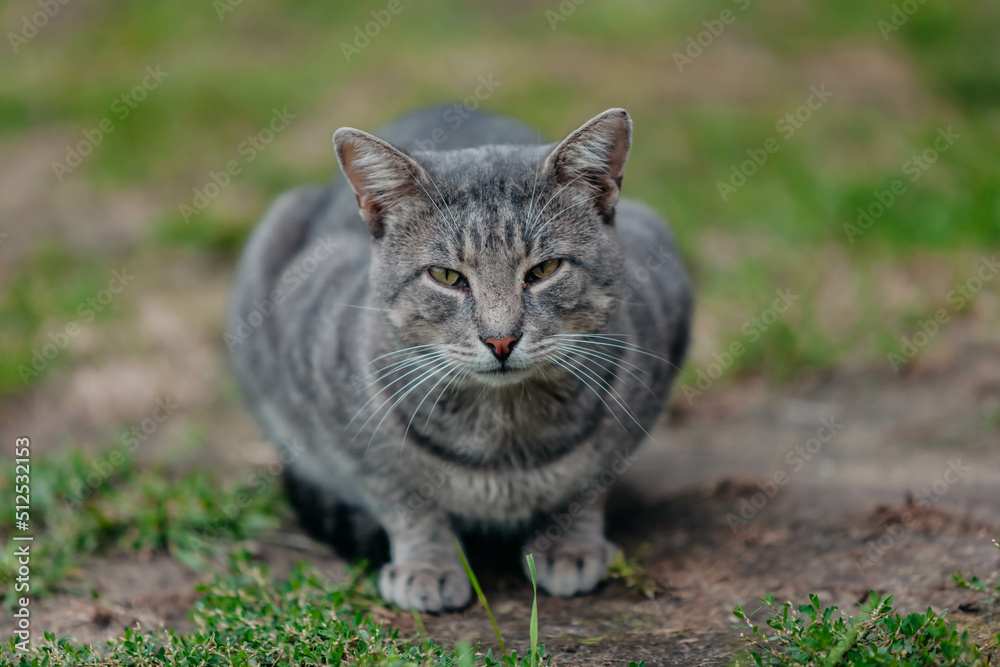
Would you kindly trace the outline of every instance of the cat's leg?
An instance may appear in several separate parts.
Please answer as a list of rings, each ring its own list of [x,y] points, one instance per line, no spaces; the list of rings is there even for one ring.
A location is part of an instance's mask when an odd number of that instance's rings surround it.
[[[471,601],[471,585],[456,552],[456,537],[447,517],[437,511],[415,514],[408,511],[383,518],[383,524],[389,536],[391,561],[380,570],[379,589],[383,598],[403,608],[413,607],[420,611],[437,612],[460,609]]]
[[[538,530],[523,548],[524,552],[533,554],[539,586],[552,595],[571,596],[592,591],[606,575],[609,566],[617,550],[616,546],[604,537],[604,512],[603,501],[590,504],[572,503],[537,524]]]

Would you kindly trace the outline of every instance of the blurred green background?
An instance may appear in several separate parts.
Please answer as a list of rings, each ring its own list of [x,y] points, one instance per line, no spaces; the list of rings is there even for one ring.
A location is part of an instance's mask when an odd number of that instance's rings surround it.
[[[949,308],[948,293],[971,276],[980,258],[996,251],[1000,235],[1000,5],[970,0],[919,3],[716,0],[701,3],[582,0],[460,3],[437,0],[386,2],[85,2],[5,2],[0,13],[6,42],[0,50],[0,345],[0,393],[12,399],[41,387],[89,386],[79,375],[114,368],[118,387],[137,365],[158,381],[177,368],[175,354],[201,369],[221,368],[222,314],[230,272],[242,243],[269,201],[286,187],[329,180],[337,170],[329,136],[341,125],[372,129],[417,106],[474,96],[481,76],[499,83],[481,105],[531,123],[555,140],[607,107],[624,106],[634,115],[635,141],[625,180],[625,196],[646,200],[671,220],[698,288],[698,318],[688,380],[735,340],[748,347],[726,374],[762,372],[777,381],[807,370],[882,363],[939,307]],[[996,332],[998,280],[988,283],[955,317]],[[776,290],[789,290],[800,299],[753,341],[742,329],[773,302]],[[186,221],[183,212],[232,159],[240,173]],[[898,180],[905,188],[860,236],[846,230]],[[100,293],[122,266],[137,277],[99,309],[80,306]],[[267,126],[277,108],[295,116],[269,143],[248,149],[247,139]],[[913,163],[948,127],[958,139],[917,170]],[[734,169],[756,172],[723,198],[719,183],[732,182]],[[740,167],[765,145],[780,146],[763,164]],[[44,358],[72,322],[80,327],[52,359]],[[103,411],[111,422],[130,417],[109,400]],[[829,99],[808,108],[813,89],[829,91]]]
[[[0,0],[0,359],[0,428],[4,442],[22,434],[33,437],[33,522],[48,537],[37,542],[35,591],[54,591],[81,573],[83,558],[97,553],[172,554],[198,571],[207,552],[197,541],[224,520],[220,543],[239,540],[290,515],[272,475],[254,507],[228,522],[227,502],[276,455],[244,412],[226,364],[222,325],[232,274],[242,244],[271,200],[288,187],[329,181],[338,171],[330,137],[342,125],[371,130],[420,105],[463,100],[531,123],[554,141],[609,107],[627,107],[636,127],[623,195],[648,202],[670,219],[696,286],[697,307],[691,356],[673,398],[679,410],[691,406],[690,389],[712,391],[747,380],[733,400],[751,403],[768,386],[865,370],[876,385],[919,363],[950,367],[964,346],[1000,340],[1000,281],[992,264],[1000,238],[1000,3],[977,0],[705,1],[567,0],[531,1],[375,0],[369,2],[208,0],[161,2],[57,0]],[[771,311],[778,292],[796,297],[784,312]],[[0,562],[0,584],[17,565],[7,553]],[[7,498],[15,475],[11,465],[0,487]],[[15,531],[10,514],[0,521],[0,537]],[[987,405],[993,426],[1000,418],[996,402]],[[927,343],[904,351],[923,332]]]

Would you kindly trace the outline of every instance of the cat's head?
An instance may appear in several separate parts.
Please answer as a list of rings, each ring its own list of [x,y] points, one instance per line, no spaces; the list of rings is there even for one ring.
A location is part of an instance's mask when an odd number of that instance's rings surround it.
[[[539,146],[485,146],[454,151],[404,153],[381,139],[356,129],[342,128],[333,135],[339,162],[357,198],[358,209],[371,234],[373,257],[370,279],[399,348],[410,347],[432,364],[426,369],[496,387],[516,383],[552,369],[568,334],[600,333],[616,309],[623,278],[623,261],[613,219],[631,139],[631,121],[625,109],[611,109],[592,119],[559,143]]]

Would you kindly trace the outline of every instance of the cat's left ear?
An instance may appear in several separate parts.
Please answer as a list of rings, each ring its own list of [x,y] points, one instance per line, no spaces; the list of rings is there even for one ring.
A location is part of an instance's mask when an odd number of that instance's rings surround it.
[[[553,151],[546,160],[546,167],[559,184],[587,190],[601,213],[610,213],[618,200],[625,165],[630,148],[632,125],[628,112],[623,109],[618,108],[605,111],[592,119],[564,139]]]

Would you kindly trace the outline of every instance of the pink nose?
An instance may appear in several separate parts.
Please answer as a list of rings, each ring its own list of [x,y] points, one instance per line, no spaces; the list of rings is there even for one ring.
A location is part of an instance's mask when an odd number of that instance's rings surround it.
[[[510,336],[502,339],[492,338],[483,339],[485,344],[492,347],[494,355],[501,361],[506,360],[515,344],[520,338],[516,336]]]

